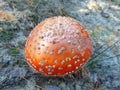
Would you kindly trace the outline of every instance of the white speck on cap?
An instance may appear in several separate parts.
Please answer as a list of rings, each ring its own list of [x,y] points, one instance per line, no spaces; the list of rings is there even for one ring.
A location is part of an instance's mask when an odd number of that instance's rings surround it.
[[[70,61],[71,59],[72,58],[68,57],[67,56],[66,61]]]
[[[63,68],[61,67],[59,67],[58,70],[63,70]]]
[[[78,69],[78,66],[76,66],[76,69]]]
[[[38,69],[40,70],[38,71],[43,72],[43,69],[41,68]]]
[[[65,62],[66,61],[62,60],[61,64],[64,64]]]
[[[70,65],[69,63],[68,68],[72,67],[71,63]]]
[[[80,58],[78,57],[80,56],[76,55],[72,58],[75,59]]]

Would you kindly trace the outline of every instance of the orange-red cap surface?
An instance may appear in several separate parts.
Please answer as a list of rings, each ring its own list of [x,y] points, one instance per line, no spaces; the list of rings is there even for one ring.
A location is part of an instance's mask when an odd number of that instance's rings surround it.
[[[72,18],[68,17],[65,17],[60,16],[56,17],[52,17],[45,20],[36,26],[32,31],[29,36],[27,42],[26,40],[26,45],[25,50],[26,58],[30,66],[31,66],[38,72],[45,75],[52,76],[62,76],[70,74],[75,72],[81,69],[82,66],[87,63],[91,56],[93,47],[92,45],[92,41],[88,33],[88,32],[83,25],[82,25],[76,20]]]

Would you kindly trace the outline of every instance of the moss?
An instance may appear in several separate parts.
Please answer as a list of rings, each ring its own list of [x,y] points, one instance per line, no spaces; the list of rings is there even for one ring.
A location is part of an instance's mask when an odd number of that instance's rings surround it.
[[[15,65],[18,65],[19,67],[23,67],[27,65],[28,65],[27,62],[26,63],[24,59],[17,59],[15,63]]]
[[[5,29],[7,30],[0,30],[0,40],[4,41],[5,42],[9,41],[9,40],[13,39],[14,35],[15,37],[14,30],[10,29]]]
[[[8,53],[8,54],[12,56],[11,61],[12,59],[13,65],[13,66],[17,66],[16,65],[20,67],[23,67],[27,65],[27,63],[24,57],[24,56],[21,55],[21,51],[18,49],[10,49]]]
[[[18,55],[19,54],[19,50],[15,49],[12,50],[8,53],[11,55]]]

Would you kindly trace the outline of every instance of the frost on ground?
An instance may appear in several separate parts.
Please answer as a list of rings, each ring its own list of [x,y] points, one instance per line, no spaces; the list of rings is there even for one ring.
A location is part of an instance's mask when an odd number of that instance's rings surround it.
[[[62,0],[22,0],[16,1],[18,0],[0,0],[0,90],[40,90],[44,89],[49,90],[120,90],[120,1],[118,0]],[[25,60],[24,49],[25,42],[31,30],[40,22],[46,18],[53,16],[59,16],[57,15],[68,16],[73,17],[81,22],[88,30],[93,40],[94,49],[93,56],[85,67],[77,73],[70,76],[61,77],[53,78],[44,76],[37,73],[31,69],[28,65]]]

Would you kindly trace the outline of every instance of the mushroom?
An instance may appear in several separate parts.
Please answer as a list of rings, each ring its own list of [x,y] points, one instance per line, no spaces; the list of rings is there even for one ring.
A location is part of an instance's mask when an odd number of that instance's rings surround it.
[[[91,56],[93,47],[92,45],[92,41],[88,33],[88,32],[83,25],[82,25],[76,20],[72,18],[68,17],[60,16],[55,16],[57,17],[52,17],[45,20],[36,26],[31,32],[26,42],[25,49],[26,58],[29,65],[38,72],[45,75],[50,76],[64,76],[75,72],[79,70],[87,63]]]

